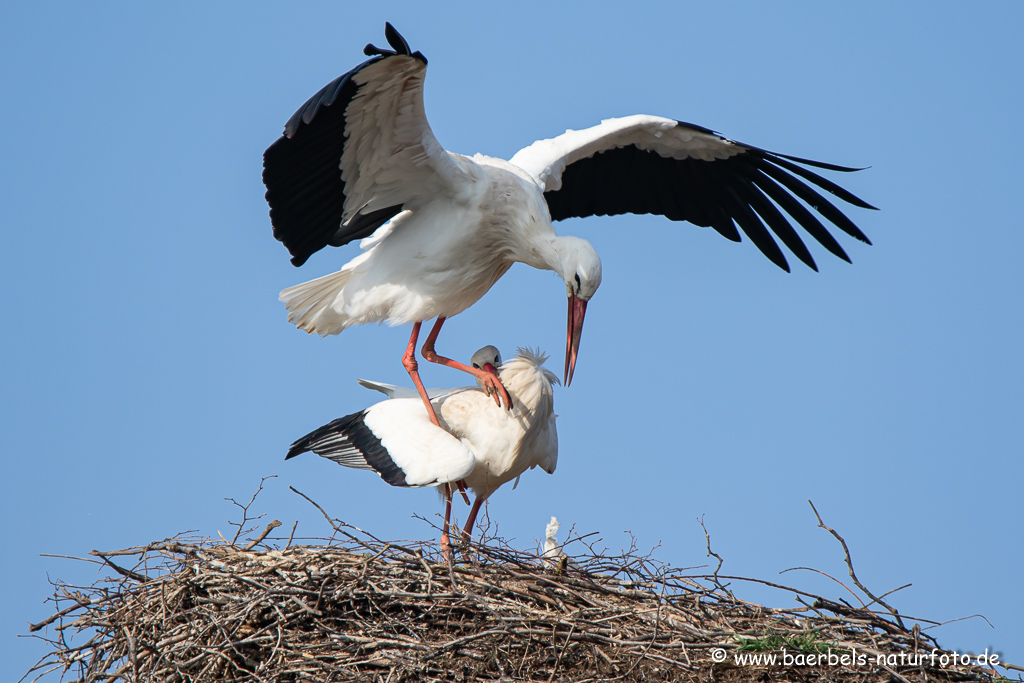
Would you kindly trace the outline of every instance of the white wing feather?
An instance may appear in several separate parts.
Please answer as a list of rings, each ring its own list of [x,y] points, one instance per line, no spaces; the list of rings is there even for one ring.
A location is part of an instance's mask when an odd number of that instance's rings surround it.
[[[381,382],[376,382],[363,379],[357,379],[358,383],[365,388],[377,391],[392,399],[420,398],[416,388],[400,386]],[[430,400],[446,396],[451,393],[476,388],[467,386],[466,387],[450,388],[431,388],[425,389]]]
[[[473,454],[462,441],[434,425],[430,420],[421,401],[417,398],[388,400],[374,405],[367,410],[364,419],[366,425],[380,441],[393,462],[404,472],[408,486],[427,486],[457,481],[465,478],[473,471],[476,461]]]
[[[409,56],[396,55],[369,65],[354,74],[353,79],[361,88],[346,110],[348,140],[339,165],[347,194],[342,221],[347,222],[356,215],[399,204],[412,208],[439,195],[456,196],[458,187],[465,184],[465,172],[457,159],[446,151],[435,138],[426,119],[423,101],[423,85],[427,66],[422,60]]]
[[[509,162],[528,172],[546,192],[560,189],[562,174],[568,165],[606,150],[631,146],[657,153],[664,157],[678,159],[694,158],[704,160],[725,159],[745,151],[743,146],[716,135],[667,118],[648,115],[634,115],[627,117],[608,119],[598,125],[581,130],[569,130],[554,138],[537,141],[517,152]]]

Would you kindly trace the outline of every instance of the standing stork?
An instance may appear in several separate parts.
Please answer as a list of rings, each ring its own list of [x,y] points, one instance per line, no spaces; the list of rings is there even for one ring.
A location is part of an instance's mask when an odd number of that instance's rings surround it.
[[[293,442],[285,459],[310,451],[348,467],[374,470],[392,486],[414,487],[437,486],[447,504],[440,546],[447,557],[450,545],[449,534],[453,483],[463,480],[476,496],[462,532],[469,537],[481,506],[499,487],[537,466],[552,474],[557,464],[557,436],[553,403],[553,387],[558,377],[542,366],[547,357],[540,353],[520,348],[516,358],[500,366],[500,381],[513,398],[511,411],[495,406],[482,388],[466,387],[444,391],[431,400],[434,411],[440,419],[440,427],[433,425],[422,412],[419,396],[406,397],[393,386],[369,382],[361,382],[392,397],[365,410],[337,419]],[[493,371],[490,361],[498,352],[492,347],[484,347],[472,358],[484,357],[484,372]]]
[[[446,151],[435,138],[424,114],[423,87],[428,62],[388,23],[384,32],[392,50],[367,45],[363,52],[371,58],[322,88],[289,119],[281,137],[265,151],[263,176],[275,237],[288,248],[297,267],[325,246],[341,246],[362,238],[362,252],[334,273],[281,291],[291,322],[308,333],[337,334],[349,326],[374,322],[413,325],[403,361],[434,424],[438,422],[418,374],[415,350],[422,322],[437,318],[421,350],[424,359],[475,374],[508,407],[508,393],[491,375],[436,354],[434,345],[444,321],[474,304],[516,262],[556,272],[565,283],[569,310],[563,383],[571,384],[587,305],[602,281],[601,262],[591,243],[577,237],[557,235],[551,222],[573,217],[648,212],[710,228],[736,243],[744,233],[767,258],[787,272],[790,268],[772,233],[805,265],[818,269],[791,220],[836,257],[850,259],[818,215],[861,242],[870,243],[867,237],[814,186],[858,207],[875,208],[807,167],[846,172],[856,169],[780,154],[731,140],[707,128],[662,117],[637,115],[605,120],[598,125],[531,144],[507,161],[478,154],[470,157]]]

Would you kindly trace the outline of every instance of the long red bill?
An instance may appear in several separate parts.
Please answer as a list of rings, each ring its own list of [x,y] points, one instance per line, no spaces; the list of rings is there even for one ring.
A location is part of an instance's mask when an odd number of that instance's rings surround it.
[[[568,307],[567,340],[565,363],[564,386],[568,387],[572,380],[577,359],[578,351],[587,305],[587,301],[580,299],[574,294],[569,296]]]

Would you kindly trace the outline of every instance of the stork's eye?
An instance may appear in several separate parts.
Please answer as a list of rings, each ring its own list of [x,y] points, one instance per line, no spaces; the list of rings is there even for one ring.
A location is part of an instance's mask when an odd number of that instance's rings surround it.
[[[479,365],[475,363],[473,363],[473,368],[478,369],[478,370],[481,369]]]
[[[500,356],[496,356],[494,359],[494,365],[497,366],[501,364]]]
[[[577,293],[580,291],[581,287],[581,279],[579,273],[576,273],[575,275],[576,289]]]

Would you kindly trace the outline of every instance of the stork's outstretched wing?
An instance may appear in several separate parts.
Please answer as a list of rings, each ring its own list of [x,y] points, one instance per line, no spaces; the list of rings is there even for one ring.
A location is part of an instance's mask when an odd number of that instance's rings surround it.
[[[518,152],[510,161],[532,175],[542,186],[552,219],[628,213],[663,215],[672,220],[682,220],[713,229],[734,242],[741,239],[737,226],[775,264],[789,272],[789,265],[769,229],[806,265],[817,270],[811,255],[790,222],[790,218],[833,254],[849,262],[847,254],[818,218],[797,197],[845,233],[870,244],[868,238],[844,214],[817,191],[812,184],[859,208],[876,208],[803,166],[846,172],[854,169],[775,153],[730,140],[706,128],[661,117],[638,115],[604,121],[596,126],[534,143]]]
[[[453,191],[461,171],[457,161],[437,142],[424,115],[423,86],[427,61],[420,52],[414,52],[389,23],[384,31],[393,51],[366,45],[365,54],[377,55],[327,85],[305,103],[287,122],[283,136],[265,151],[263,176],[275,237],[289,249],[294,266],[302,265],[312,254],[326,246],[340,246],[369,235],[404,208],[415,208],[417,201]]]

